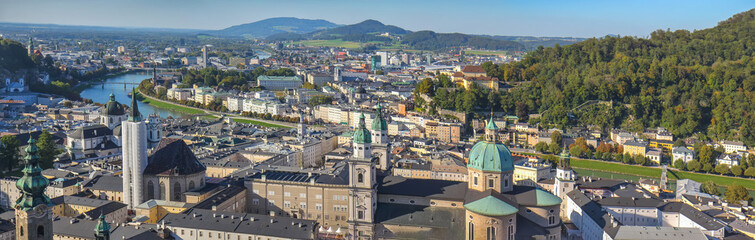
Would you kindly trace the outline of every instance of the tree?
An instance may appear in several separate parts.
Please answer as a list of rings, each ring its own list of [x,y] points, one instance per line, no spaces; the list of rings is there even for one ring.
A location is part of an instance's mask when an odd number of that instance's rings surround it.
[[[543,153],[547,152],[548,148],[548,147],[547,143],[543,142],[538,142],[534,147],[537,152]]]
[[[673,167],[680,170],[686,170],[685,162],[681,159],[678,159],[673,163]]]
[[[634,162],[637,164],[641,165],[645,165],[647,163],[647,159],[643,156],[638,154],[634,158]]]
[[[701,170],[701,166],[699,162],[695,160],[694,160],[687,162],[687,170],[698,172]]]
[[[716,184],[712,181],[705,181],[707,182],[703,182],[701,186],[701,191],[712,195],[720,195],[720,193]]]
[[[573,145],[574,146],[570,147],[569,152],[572,156],[581,157],[583,156],[584,151],[581,146]]]
[[[555,131],[550,134],[551,139],[551,142],[554,143],[558,144],[560,147],[562,143],[562,135],[560,131]]]
[[[622,162],[626,164],[631,164],[632,162],[632,158],[630,154],[628,153],[626,153],[623,155]]]
[[[745,176],[750,177],[755,177],[755,167],[754,167],[750,166],[752,167],[747,168],[744,173]]]
[[[752,199],[748,191],[742,186],[735,183],[727,188],[725,194],[725,198],[727,202],[732,203],[737,203],[740,201],[745,201],[749,202]]]
[[[711,164],[713,161],[713,148],[709,146],[706,145],[699,149],[698,159],[700,163],[704,165],[707,164]]]
[[[7,135],[0,138],[0,159],[0,164],[4,165],[8,171],[12,171],[18,163],[20,157],[19,148],[20,144],[16,136],[12,135]]]
[[[302,86],[303,88],[308,89],[314,89],[316,88],[315,85],[309,82],[304,82]]]
[[[709,173],[713,171],[714,169],[714,168],[711,164],[705,163],[707,164],[703,164],[702,169],[704,172]]]
[[[682,139],[678,139],[674,142],[673,147],[686,147],[686,143]]]
[[[716,166],[714,170],[715,170],[715,172],[720,174],[723,175],[727,175],[731,173],[729,166],[725,164],[720,164]]]
[[[560,145],[554,142],[553,142],[549,145],[549,149],[550,153],[554,154],[558,154],[561,150],[561,149]]]
[[[736,165],[731,167],[731,173],[735,176],[742,176],[744,170],[742,166]]]
[[[37,142],[37,146],[39,149],[39,157],[40,155],[39,163],[41,168],[44,169],[53,168],[53,163],[57,155],[63,151],[58,149],[54,140],[51,134],[47,130],[43,130],[43,132],[41,133]]]

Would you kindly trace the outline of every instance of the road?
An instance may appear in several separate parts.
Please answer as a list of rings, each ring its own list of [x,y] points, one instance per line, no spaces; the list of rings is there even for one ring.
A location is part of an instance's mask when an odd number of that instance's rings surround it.
[[[245,117],[238,114],[226,113],[220,112],[189,106],[177,104],[172,102],[163,100],[144,94],[139,90],[140,95],[150,99],[150,100],[162,102],[168,104],[189,108],[202,111],[206,113],[217,117],[224,116],[233,118],[249,120],[261,122],[271,124],[279,125],[289,127],[296,127],[296,124],[287,122],[276,121],[272,120],[267,120],[255,118]]]

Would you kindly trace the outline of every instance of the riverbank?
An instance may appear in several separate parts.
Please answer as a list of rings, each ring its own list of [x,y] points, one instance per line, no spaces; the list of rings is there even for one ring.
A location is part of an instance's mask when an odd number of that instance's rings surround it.
[[[296,126],[292,123],[287,123],[269,120],[258,119],[240,116],[241,115],[213,111],[189,106],[185,106],[156,98],[142,93],[141,91],[137,89],[137,94],[142,97],[142,102],[158,107],[182,112],[190,114],[203,114],[212,115],[217,117],[221,116],[225,116],[230,118],[236,122],[243,123],[253,124],[266,127],[281,128],[292,128]]]

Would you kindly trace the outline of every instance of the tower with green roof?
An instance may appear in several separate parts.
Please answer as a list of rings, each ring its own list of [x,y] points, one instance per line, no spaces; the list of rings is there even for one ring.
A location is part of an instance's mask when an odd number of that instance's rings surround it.
[[[16,225],[16,239],[26,240],[29,239],[52,239],[52,214],[51,210],[52,204],[50,200],[45,194],[45,190],[50,182],[41,174],[42,170],[39,165],[39,159],[38,150],[34,139],[30,138],[26,148],[25,165],[22,171],[24,175],[16,182],[16,186],[21,192],[21,197],[17,200],[15,205]]]
[[[95,226],[94,231],[95,239],[98,240],[109,240],[110,238],[110,232],[111,228],[110,226],[105,219],[105,216],[101,214],[97,223]]]
[[[553,192],[554,194],[562,199],[566,197],[566,194],[575,188],[575,177],[573,172],[570,166],[570,155],[565,146],[559,156],[558,165],[556,169],[556,173]]]
[[[383,113],[382,105],[378,102],[376,105],[376,116],[372,123],[370,130],[373,142],[372,146],[374,155],[378,158],[378,167],[382,170],[388,170],[391,164],[391,155],[390,157],[391,150],[391,146],[388,140],[387,123]]]
[[[352,146],[353,154],[347,161],[349,172],[349,184],[351,189],[353,189],[353,195],[349,199],[349,209],[353,209],[348,215],[349,230],[353,236],[359,236],[363,234],[371,237],[374,227],[374,223],[375,207],[377,203],[377,192],[376,165],[373,160],[372,149],[372,139],[370,131],[366,128],[365,118],[365,114],[360,114],[358,127],[355,131],[352,138]]]
[[[106,102],[102,108],[100,116],[100,123],[108,127],[112,130],[113,129],[122,123],[122,121],[126,120],[126,112],[124,106],[115,100],[115,96],[112,92],[109,96],[109,100]]]

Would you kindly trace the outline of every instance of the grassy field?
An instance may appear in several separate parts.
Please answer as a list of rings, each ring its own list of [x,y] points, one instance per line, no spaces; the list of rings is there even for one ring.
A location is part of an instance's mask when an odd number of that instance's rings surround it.
[[[266,127],[283,128],[289,128],[291,127],[274,124],[267,123],[253,120],[244,119],[236,118],[232,118],[234,122],[250,124],[252,124]]]
[[[361,47],[361,44],[357,42],[345,41],[344,41],[340,39],[332,39],[330,40],[307,40],[294,42],[293,44],[299,44],[308,46],[319,47],[334,47],[354,49]]]
[[[576,169],[580,169],[595,170],[609,173],[626,174],[657,179],[660,178],[662,170],[659,168],[647,167],[632,165],[627,165],[618,163],[610,162],[577,159],[571,158],[571,166]],[[669,168],[668,175],[669,180],[680,179],[690,179],[699,182],[712,181],[718,185],[727,186],[734,184],[736,184],[746,187],[744,188],[755,190],[755,180],[747,178],[731,177],[709,174],[694,173],[690,172],[678,171]]]
[[[162,108],[168,109],[184,113],[191,114],[205,114],[205,112],[200,110],[195,109],[182,106],[179,105],[166,103],[158,101],[155,101],[148,98],[144,97],[142,101],[143,102],[157,107]]]
[[[476,55],[504,55],[508,53],[505,51],[490,51],[472,50],[465,50],[465,54]]]

